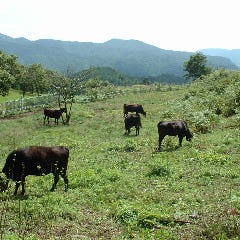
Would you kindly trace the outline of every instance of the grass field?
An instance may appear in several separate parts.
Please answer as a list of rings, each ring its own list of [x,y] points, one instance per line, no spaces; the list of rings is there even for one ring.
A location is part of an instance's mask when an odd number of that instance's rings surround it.
[[[21,97],[22,96],[19,91],[13,90],[11,90],[9,94],[10,95],[5,96],[1,96],[0,94],[0,104],[10,100],[17,99]]]
[[[29,176],[26,181],[26,196],[13,197],[14,183],[6,193],[0,193],[0,239],[163,239],[240,239],[240,161],[239,157],[240,143],[240,131],[233,117],[225,118],[219,115],[210,131],[203,134],[196,131],[196,126],[189,121],[189,127],[195,135],[191,143],[183,139],[183,147],[178,148],[178,139],[173,137],[166,137],[163,142],[162,152],[155,151],[158,143],[157,123],[162,120],[183,118],[184,114],[189,117],[189,113],[182,111],[176,111],[175,104],[181,104],[187,89],[183,87],[172,91],[141,93],[131,93],[102,101],[79,104],[74,104],[70,126],[54,126],[53,122],[48,126],[43,125],[43,111],[38,111],[14,118],[0,120],[0,131],[1,135],[0,148],[0,167],[4,165],[7,154],[12,150],[19,147],[31,145],[67,145],[70,150],[70,157],[68,173],[69,177],[69,191],[65,194],[63,180],[59,181],[56,191],[51,193],[52,175],[39,177]],[[129,136],[125,135],[123,119],[123,103],[141,103],[147,113],[147,118],[142,117],[142,128],[137,138],[133,130]]]

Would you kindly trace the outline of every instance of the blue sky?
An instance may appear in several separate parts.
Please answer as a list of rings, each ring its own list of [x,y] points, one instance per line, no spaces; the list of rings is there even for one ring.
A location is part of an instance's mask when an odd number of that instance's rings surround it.
[[[239,18],[239,0],[65,0],[0,0],[0,33],[13,37],[24,37],[30,40],[45,39],[52,39],[68,41],[91,42],[104,42],[113,38],[124,39],[135,39],[164,49],[195,52],[200,49],[209,48],[240,49]]]

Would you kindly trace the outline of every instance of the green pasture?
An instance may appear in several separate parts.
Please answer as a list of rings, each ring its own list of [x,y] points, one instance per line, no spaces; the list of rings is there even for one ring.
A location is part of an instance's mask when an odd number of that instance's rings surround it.
[[[2,103],[6,103],[4,102],[14,100],[21,98],[22,98],[22,93],[18,90],[11,89],[8,95],[4,96],[1,96],[0,94],[0,104]],[[27,93],[26,92],[25,97],[31,97],[35,95],[36,94]]]
[[[26,182],[26,196],[13,197],[14,182],[8,191],[0,194],[0,239],[25,239],[29,240],[42,239],[158,239],[166,240],[191,239],[240,239],[240,160],[239,156],[240,144],[240,131],[236,116],[225,117],[217,114],[209,125],[200,125],[207,127],[207,131],[199,130],[197,119],[192,109],[185,106],[184,100],[188,91],[188,87],[184,86],[167,91],[158,91],[142,93],[138,92],[130,92],[126,95],[119,95],[110,99],[86,103],[74,103],[70,125],[43,125],[43,114],[41,109],[23,115],[0,120],[0,169],[4,165],[6,157],[10,151],[16,148],[32,145],[67,145],[70,150],[70,155],[68,172],[69,178],[69,191],[65,194],[63,179],[59,181],[56,192],[49,192],[53,179],[52,175],[38,177],[28,176]],[[182,147],[178,149],[178,139],[174,137],[166,137],[163,141],[162,151],[156,151],[158,143],[157,124],[160,120],[181,119],[185,117],[194,136],[193,141],[187,142],[184,138]],[[136,137],[134,129],[129,136],[125,135],[123,113],[123,103],[137,103],[142,104],[147,114],[146,118],[141,117],[142,125],[140,135]]]
[[[5,96],[1,96],[0,94],[0,104],[5,102],[8,101],[20,98],[22,97],[21,93],[17,90],[11,90],[9,94],[10,95]]]

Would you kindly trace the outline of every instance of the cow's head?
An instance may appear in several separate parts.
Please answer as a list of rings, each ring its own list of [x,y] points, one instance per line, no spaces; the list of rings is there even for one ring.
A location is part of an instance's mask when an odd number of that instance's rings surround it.
[[[8,181],[4,176],[3,178],[2,174],[0,174],[0,192],[2,192],[6,190],[8,186]]]
[[[186,135],[186,140],[189,141],[191,141],[192,137],[193,139],[193,135],[188,129]]]
[[[60,110],[63,114],[63,112],[67,113],[67,109],[65,108],[60,108]]]

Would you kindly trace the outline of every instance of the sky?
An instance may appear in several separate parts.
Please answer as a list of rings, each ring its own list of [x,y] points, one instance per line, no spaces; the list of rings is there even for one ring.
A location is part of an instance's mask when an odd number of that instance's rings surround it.
[[[0,0],[0,33],[14,38],[23,37],[30,40],[47,39],[70,41],[102,43],[111,39],[138,40],[157,47],[168,50],[193,52],[207,48],[240,49],[239,6],[239,0]]]

